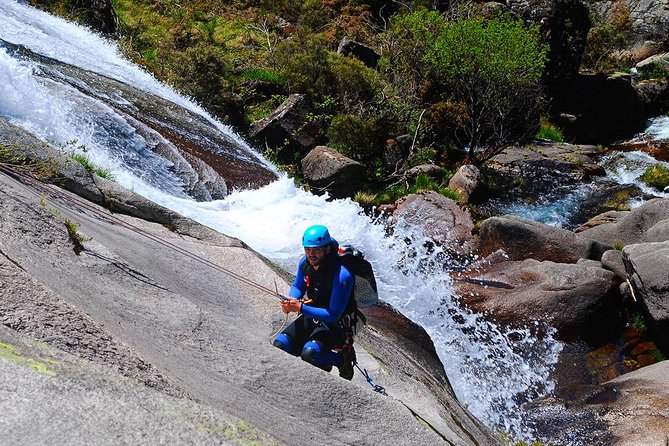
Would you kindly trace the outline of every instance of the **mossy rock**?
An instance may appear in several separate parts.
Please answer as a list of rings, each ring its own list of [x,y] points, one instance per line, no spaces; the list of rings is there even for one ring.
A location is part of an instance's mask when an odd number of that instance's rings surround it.
[[[665,165],[661,164],[656,164],[646,169],[644,173],[641,178],[642,181],[649,186],[654,188],[660,191],[662,191],[669,186],[669,169]]]

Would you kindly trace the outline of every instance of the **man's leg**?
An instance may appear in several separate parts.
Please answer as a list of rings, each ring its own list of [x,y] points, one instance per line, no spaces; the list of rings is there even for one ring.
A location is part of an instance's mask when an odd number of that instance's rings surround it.
[[[302,316],[299,316],[296,320],[291,323],[285,330],[277,336],[273,342],[274,346],[287,352],[294,356],[299,356],[302,348],[313,328],[308,320]]]
[[[334,341],[333,335],[330,331],[323,327],[317,327],[311,334],[308,341],[304,346],[301,353],[301,358],[306,361],[329,371],[333,365],[338,366],[341,362],[341,355],[333,351]]]

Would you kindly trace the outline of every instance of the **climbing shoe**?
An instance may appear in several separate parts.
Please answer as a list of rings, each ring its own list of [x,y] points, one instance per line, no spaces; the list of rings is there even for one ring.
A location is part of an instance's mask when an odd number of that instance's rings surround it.
[[[352,361],[348,353],[344,351],[341,352],[342,357],[342,361],[339,367],[339,376],[347,380],[352,380],[354,374],[354,370]]]
[[[327,372],[329,372],[332,370],[333,366],[331,365],[326,365],[312,364],[315,366]]]

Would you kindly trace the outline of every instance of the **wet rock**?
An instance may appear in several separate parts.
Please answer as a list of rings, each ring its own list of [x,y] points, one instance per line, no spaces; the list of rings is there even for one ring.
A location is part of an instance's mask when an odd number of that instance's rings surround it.
[[[423,228],[427,236],[446,249],[458,255],[468,256],[473,254],[476,244],[476,239],[472,233],[474,226],[471,216],[467,210],[461,209],[455,201],[433,191],[425,191],[415,194],[411,194],[399,200],[394,215],[396,219],[401,219],[408,224],[418,226]]]
[[[536,320],[545,322],[557,329],[559,337],[563,339],[589,339],[604,338],[622,324],[617,289],[619,282],[611,271],[605,270],[596,262],[587,262],[579,264],[569,264],[529,259],[522,261],[508,261],[481,267],[467,274],[485,282],[505,283],[508,287],[478,285],[461,279],[455,282],[457,292],[465,304],[479,312],[485,312],[492,319],[505,325],[516,326],[525,326]]]
[[[479,251],[484,256],[500,249],[507,253],[510,260],[522,260],[526,259],[547,260],[564,263],[574,263],[582,258],[600,259],[602,254],[608,249],[605,245],[593,241],[567,230],[546,225],[533,221],[509,215],[494,217],[487,219],[482,223],[479,233],[480,247]]]
[[[324,146],[317,146],[305,157],[301,161],[304,177],[306,181],[311,187],[313,192],[328,192],[332,198],[339,198],[350,197],[354,192],[358,190],[365,178],[365,167],[361,164],[341,154],[334,149]]]
[[[88,26],[99,32],[107,34],[112,34],[116,32],[117,28],[117,19],[116,14],[113,8],[111,0],[71,0],[68,4],[71,12],[74,12]],[[48,5],[54,3],[49,0],[34,0],[33,3],[44,5]]]
[[[556,192],[556,185],[564,186],[580,183],[594,176],[605,176],[605,170],[595,162],[594,156],[601,150],[594,146],[575,145],[562,143],[542,142],[537,142],[533,144],[521,147],[510,147],[494,157],[484,166],[483,171],[493,185],[491,192],[501,196],[509,196],[514,200],[513,195],[519,191],[525,197],[534,197],[539,198]]]
[[[103,195],[95,183],[93,177],[81,164],[70,157],[63,151],[55,149],[22,129],[17,127],[0,117],[0,144],[7,149],[0,156],[0,161],[22,160],[19,163],[31,166],[39,178],[59,185],[65,189],[96,203],[103,203]]]

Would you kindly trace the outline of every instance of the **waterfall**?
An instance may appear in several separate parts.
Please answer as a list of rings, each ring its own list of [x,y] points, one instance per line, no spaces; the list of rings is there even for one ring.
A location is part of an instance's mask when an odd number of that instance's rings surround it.
[[[301,190],[285,175],[258,190],[236,190],[223,200],[197,202],[183,192],[181,181],[172,174],[170,163],[147,150],[147,143],[125,117],[82,89],[41,75],[43,67],[0,46],[0,116],[55,145],[84,145],[94,163],[111,170],[119,183],[154,201],[226,234],[240,238],[253,248],[292,272],[301,253],[300,236],[310,224],[325,224],[339,241],[353,244],[362,249],[375,268],[381,298],[426,329],[431,337],[458,399],[476,416],[491,428],[505,432],[516,438],[534,439],[538,436],[525,425],[522,403],[550,393],[553,386],[548,376],[562,348],[550,335],[537,340],[532,334],[534,328],[503,330],[460,305],[447,272],[448,262],[439,248],[427,253],[422,247],[426,238],[419,230],[396,221],[393,236],[388,236],[382,220],[371,220],[357,204],[348,199],[329,201]],[[82,28],[13,0],[4,0],[0,5],[0,39],[47,57],[114,79],[172,102],[204,119],[254,157],[260,157],[229,128],[219,123],[193,102],[177,93],[122,57],[114,44]]]

